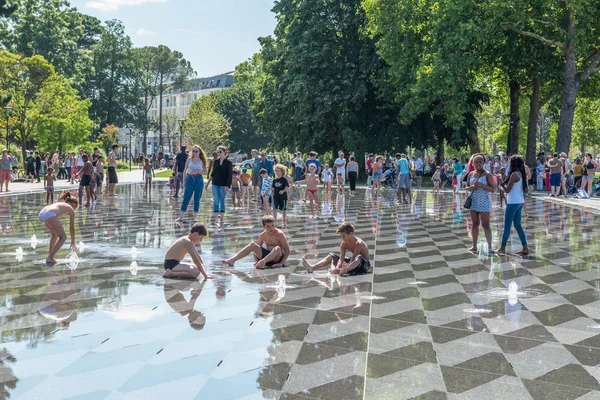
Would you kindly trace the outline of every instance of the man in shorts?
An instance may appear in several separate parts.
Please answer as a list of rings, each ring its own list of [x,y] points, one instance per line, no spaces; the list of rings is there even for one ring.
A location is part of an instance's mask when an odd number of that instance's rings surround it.
[[[285,234],[279,229],[275,227],[275,218],[271,215],[266,215],[262,217],[263,231],[256,242],[250,243],[233,257],[222,261],[223,264],[233,267],[235,262],[253,253],[255,261],[254,266],[259,269],[268,266],[275,268],[284,266],[286,261],[290,254],[290,248]]]
[[[415,172],[417,183],[417,189],[421,189],[423,173],[424,164],[422,159],[420,157],[414,156],[413,157],[413,164]]]
[[[257,201],[260,187],[260,164],[261,160],[258,152],[255,148],[251,151],[252,163],[252,177],[253,197],[254,197],[252,201],[255,202]]]
[[[328,254],[325,258],[315,264],[311,264],[303,257],[301,260],[306,272],[311,273],[315,270],[330,267],[330,273],[334,274],[355,276],[368,273],[370,268],[369,253],[368,247],[363,240],[355,236],[354,228],[352,224],[346,221],[339,226],[336,232],[343,240],[340,246],[340,255],[332,253]],[[347,250],[353,253],[349,259],[345,257]]]
[[[117,155],[119,144],[112,144],[112,150],[109,154],[108,159],[108,167],[107,171],[108,175],[108,196],[114,197],[115,195],[114,190],[115,186],[118,182],[118,178],[116,170],[117,166],[116,161],[116,153]]]
[[[412,187],[410,173],[410,167],[409,162],[405,154],[396,154],[398,174],[397,181],[397,192],[398,202],[405,204],[410,204],[412,199],[411,189]]]
[[[559,157],[558,153],[553,153],[553,158],[547,163],[550,168],[550,184],[551,188],[550,195],[552,197],[558,197],[560,194],[562,175],[562,168],[563,164]]]
[[[178,196],[179,189],[182,184],[183,180],[183,174],[188,157],[186,150],[186,146],[182,145],[180,148],[180,151],[175,158],[174,169],[175,174],[176,172],[175,192],[172,198],[177,198]]]

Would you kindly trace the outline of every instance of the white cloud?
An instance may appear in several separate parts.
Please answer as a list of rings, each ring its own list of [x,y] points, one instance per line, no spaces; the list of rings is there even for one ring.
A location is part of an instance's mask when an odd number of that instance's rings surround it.
[[[141,28],[137,30],[136,33],[138,36],[156,36],[156,32],[152,30],[148,30],[143,28]]]
[[[103,11],[114,11],[118,10],[121,6],[134,6],[141,5],[149,3],[165,3],[169,0],[97,0],[95,1],[90,1],[85,4],[86,7],[91,8],[97,9]]]

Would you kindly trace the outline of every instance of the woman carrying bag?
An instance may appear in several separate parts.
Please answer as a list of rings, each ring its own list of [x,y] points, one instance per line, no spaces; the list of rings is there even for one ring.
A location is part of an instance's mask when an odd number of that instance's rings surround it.
[[[496,253],[492,248],[492,234],[490,224],[490,216],[492,209],[492,199],[491,195],[495,190],[495,186],[493,176],[484,169],[485,159],[482,154],[477,154],[472,158],[474,169],[475,170],[468,174],[466,191],[470,192],[470,204],[467,204],[469,199],[465,202],[465,208],[469,205],[470,212],[473,225],[472,230],[472,240],[473,246],[468,250],[474,253],[478,253],[477,244],[479,233],[479,225],[483,228],[488,244],[488,255]]]

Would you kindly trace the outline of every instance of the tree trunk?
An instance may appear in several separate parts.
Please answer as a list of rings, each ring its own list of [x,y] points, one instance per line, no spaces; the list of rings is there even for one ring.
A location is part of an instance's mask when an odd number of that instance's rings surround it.
[[[468,129],[468,133],[470,150],[471,154],[474,154],[482,152],[481,151],[479,140],[476,129],[466,128]]]
[[[444,139],[442,135],[438,135],[438,144],[436,152],[436,161],[437,165],[442,166],[444,162],[445,152],[444,143]]]
[[[576,103],[576,98],[579,87],[579,83],[577,77],[577,71],[575,51],[575,45],[573,41],[575,32],[572,8],[570,8],[568,16],[567,39],[565,45],[565,63],[563,73],[563,94],[556,143],[556,151],[568,153],[570,148],[572,133],[572,128]]]
[[[532,93],[530,97],[530,109],[528,121],[527,143],[526,156],[526,164],[530,167],[536,167],[536,155],[537,133],[537,129],[539,114],[541,107],[540,97],[541,95],[541,82],[540,78],[533,78],[533,84]]]
[[[160,147],[163,145],[162,132],[162,115],[163,109],[162,105],[163,97],[163,75],[161,74],[160,78],[159,93],[160,97],[159,104],[159,149],[160,151]]]
[[[509,82],[510,96],[510,105],[509,128],[509,132],[507,140],[507,155],[518,154],[519,140],[519,101],[521,88],[519,82],[512,80]]]

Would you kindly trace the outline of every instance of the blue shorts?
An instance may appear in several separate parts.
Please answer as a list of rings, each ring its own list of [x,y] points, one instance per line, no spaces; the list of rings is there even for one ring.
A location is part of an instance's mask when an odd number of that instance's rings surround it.
[[[595,176],[587,175],[583,175],[582,179],[586,181],[593,181],[594,177]]]
[[[373,174],[373,179],[376,180],[381,180],[383,176],[381,172],[377,172]]]
[[[550,175],[550,186],[556,187],[561,186],[561,174],[559,173],[554,173]]]
[[[416,176],[418,177],[422,177],[423,175],[423,171],[421,170],[417,171],[416,172]]]

